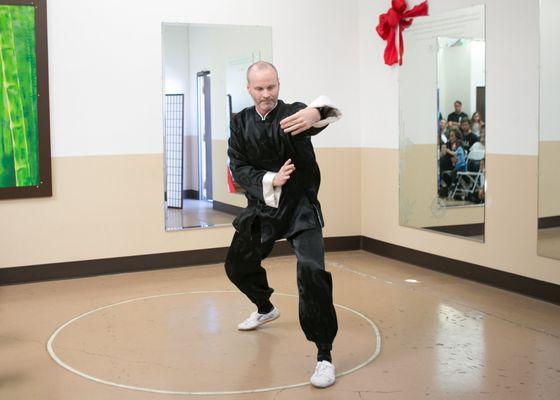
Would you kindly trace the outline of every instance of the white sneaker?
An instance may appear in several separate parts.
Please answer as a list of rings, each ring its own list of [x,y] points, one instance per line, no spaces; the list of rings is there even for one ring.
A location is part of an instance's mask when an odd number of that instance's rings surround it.
[[[314,373],[310,379],[312,385],[318,388],[325,388],[330,386],[335,383],[335,368],[333,364],[327,361],[322,361],[317,363]]]
[[[279,311],[275,306],[269,313],[265,314],[260,314],[256,311],[251,314],[247,319],[238,325],[238,330],[244,331],[256,329],[259,326],[276,319],[281,315]]]

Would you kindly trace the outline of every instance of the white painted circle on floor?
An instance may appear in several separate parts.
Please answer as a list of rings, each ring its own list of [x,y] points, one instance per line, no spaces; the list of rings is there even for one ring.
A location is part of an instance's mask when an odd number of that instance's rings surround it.
[[[260,388],[244,390],[224,391],[180,391],[166,390],[122,384],[101,379],[73,368],[58,357],[53,348],[53,343],[62,330],[80,319],[99,311],[130,303],[149,299],[194,294],[229,293],[241,294],[239,291],[231,291],[222,290],[218,291],[190,291],[149,296],[131,299],[111,304],[83,313],[61,325],[50,337],[47,343],[47,350],[52,359],[58,364],[69,371],[82,377],[95,382],[116,387],[145,392],[176,395],[196,395],[200,396],[209,395],[222,395],[245,394],[274,391],[282,390],[310,385],[310,382],[305,382],[281,386]],[[335,375],[338,377],[348,375],[364,367],[373,361],[380,354],[381,348],[381,338],[379,330],[373,321],[363,314],[358,311],[346,306],[334,303],[335,307],[343,309],[352,313],[365,320],[371,327],[375,337],[375,351],[363,362],[352,368]],[[275,292],[275,295],[298,298],[296,295]]]

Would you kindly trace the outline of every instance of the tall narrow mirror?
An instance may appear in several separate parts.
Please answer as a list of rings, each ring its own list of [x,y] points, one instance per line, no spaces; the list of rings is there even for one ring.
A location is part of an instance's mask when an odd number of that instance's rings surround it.
[[[485,102],[486,75],[485,70],[485,7],[481,5],[416,19],[411,27],[405,31],[404,38],[406,51],[404,62],[399,71],[399,102],[400,146],[399,195],[400,225],[425,229],[484,242],[485,166],[486,117]]]
[[[245,195],[237,193],[228,186],[227,143],[229,136],[229,122],[233,114],[253,104],[246,90],[246,70],[254,62],[261,60],[272,62],[272,40],[270,27],[163,23],[162,28],[163,70],[164,150],[165,191],[164,195],[165,221],[166,230],[174,230],[230,224],[236,215],[246,204]]]
[[[560,26],[558,22],[560,15],[560,2],[556,0],[540,0],[541,21],[540,38],[540,116],[539,129],[540,133],[539,148],[539,193],[538,216],[538,254],[544,256],[560,259],[560,129],[557,119],[560,114],[560,103],[557,98],[560,88],[560,47],[558,43],[560,36]]]

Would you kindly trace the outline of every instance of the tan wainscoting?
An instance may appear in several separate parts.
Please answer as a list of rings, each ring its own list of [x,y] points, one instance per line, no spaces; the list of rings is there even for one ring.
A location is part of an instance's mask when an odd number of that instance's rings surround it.
[[[398,186],[399,156],[399,149],[387,149],[365,148],[362,154],[362,235],[382,241],[483,266],[553,283],[560,284],[560,261],[537,256],[537,174],[538,160],[537,156],[487,154],[486,162],[487,172],[487,185],[485,215],[485,242],[481,243],[440,233],[399,226],[399,190]]]
[[[49,198],[2,201],[0,209],[0,238],[0,268],[162,253],[229,246],[234,231],[231,226],[165,232],[164,221],[164,183],[162,154],[126,155],[53,158],[53,197]],[[317,153],[323,176],[320,199],[323,205],[326,223],[325,236],[337,236],[360,235],[360,149],[318,149]],[[220,175],[225,185],[225,173]]]
[[[165,232],[163,201],[163,154],[53,158],[53,198],[2,201],[0,209],[0,237],[0,268],[173,252],[224,247],[229,245],[233,232],[230,226],[172,232]],[[316,149],[322,173],[321,200],[326,220],[325,237],[361,235],[385,242],[553,283],[560,284],[560,261],[537,256],[537,174],[538,160],[536,156],[487,155],[488,178],[485,244],[433,232],[399,226],[398,174],[399,154],[397,149],[334,149]]]
[[[560,141],[540,141],[539,146],[539,217],[551,217],[560,216]]]
[[[437,162],[436,158],[437,148],[432,144],[408,145],[400,155],[401,159],[399,164],[402,169],[402,174],[400,178],[400,194],[399,198],[400,206],[399,218],[402,225],[413,227],[422,227],[451,226],[469,224],[484,224],[484,207],[477,205],[465,207],[438,207],[437,179]]]

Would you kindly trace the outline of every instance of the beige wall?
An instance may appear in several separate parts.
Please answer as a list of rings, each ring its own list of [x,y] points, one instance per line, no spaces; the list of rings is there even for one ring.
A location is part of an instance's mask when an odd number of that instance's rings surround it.
[[[165,232],[164,228],[162,155],[133,155],[53,158],[54,193],[52,198],[3,201],[0,210],[0,267],[7,267],[125,256],[228,246],[233,234],[232,226]],[[487,159],[488,177],[485,244],[433,232],[399,226],[398,168],[400,152],[395,149],[321,148],[316,151],[322,174],[320,197],[326,220],[325,237],[363,235],[387,242],[555,283],[560,285],[560,263],[556,260],[537,256],[537,173],[538,161],[536,156],[513,156],[489,154]]]
[[[539,217],[560,216],[560,141],[540,141],[539,152],[539,206]]]
[[[3,201],[0,210],[0,236],[3,240],[0,246],[0,267],[6,267],[146,254],[222,246],[227,245],[231,235],[229,228],[219,228],[166,234],[164,224],[163,182],[163,155],[155,155],[99,156],[53,158],[53,197],[47,198]]]
[[[402,225],[413,227],[428,227],[484,223],[484,206],[452,207],[442,207],[438,205],[437,182],[437,165],[436,156],[437,148],[435,144],[406,145],[399,155],[401,172],[399,189],[401,195],[399,196],[400,208],[399,218]]]
[[[53,197],[49,198],[2,201],[0,209],[0,268],[51,263],[178,251],[228,246],[234,230],[230,226],[169,232],[165,232],[163,196],[163,155],[102,156],[53,158]],[[360,149],[319,149],[318,156],[323,175],[323,180],[320,198],[324,206],[326,224],[325,236],[360,235]]]
[[[360,184],[361,162],[361,149],[344,148],[344,149],[321,148],[315,149],[318,162],[320,166],[322,179],[319,197],[325,214],[326,234],[333,236],[339,236],[359,234],[361,190]],[[245,207],[247,203],[244,194],[232,194],[228,192],[225,174],[225,169],[227,157],[227,140],[213,140],[213,186],[214,200],[241,207]]]
[[[488,267],[554,283],[560,284],[560,261],[537,256],[537,174],[538,160],[536,156],[487,154],[487,195],[485,227],[485,242],[481,243],[434,232],[399,226],[398,192],[399,150],[367,148],[363,150],[362,165],[362,235],[391,243]]]

